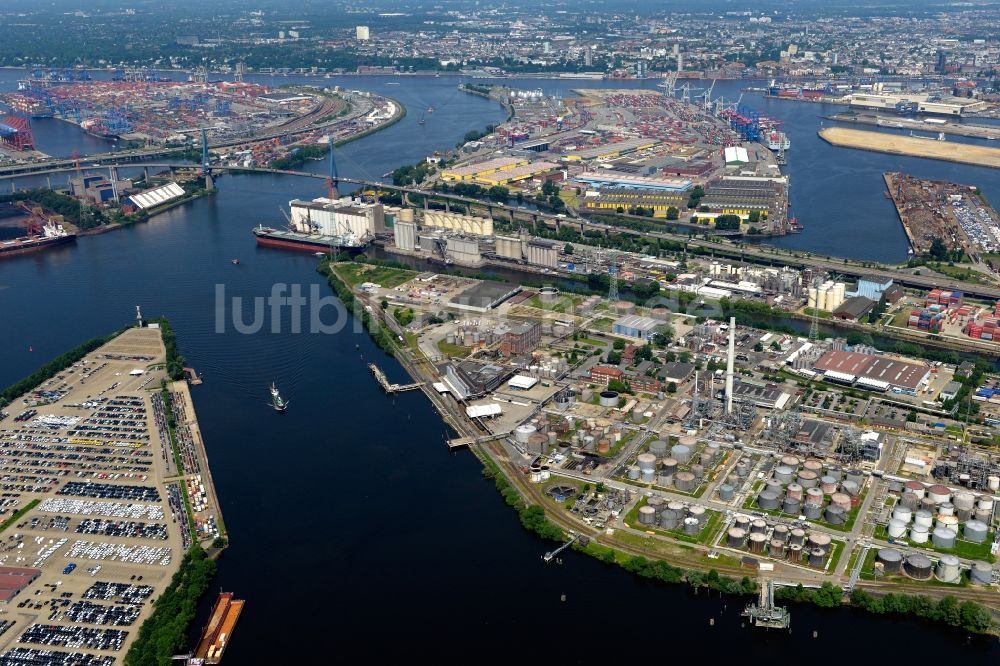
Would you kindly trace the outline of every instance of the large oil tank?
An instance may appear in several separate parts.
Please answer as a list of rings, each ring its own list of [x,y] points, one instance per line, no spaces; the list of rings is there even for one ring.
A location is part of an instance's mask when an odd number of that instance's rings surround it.
[[[929,529],[926,525],[915,524],[911,527],[910,534],[910,540],[918,544],[923,544],[928,542],[929,536]]]
[[[812,472],[819,476],[822,474],[823,468],[823,463],[817,460],[812,459],[806,460],[803,464],[803,468]]]
[[[601,392],[599,396],[599,404],[603,407],[617,407],[620,400],[619,392],[607,390]]]
[[[666,474],[661,470],[660,474],[658,475],[656,483],[661,487],[668,488],[673,485],[673,476],[669,474]]]
[[[989,475],[987,481],[989,490],[995,493],[995,492],[1000,491],[1000,476],[994,475]]]
[[[638,517],[639,522],[644,525],[651,525],[655,524],[656,512],[655,508],[650,506],[643,506],[639,508]]]
[[[531,436],[536,433],[537,429],[534,425],[528,424],[524,424],[516,427],[515,430],[515,437],[516,441],[522,444],[527,444]]]
[[[656,478],[655,470],[650,469],[646,470],[640,469],[640,481],[643,483],[654,483]]]
[[[857,496],[860,492],[860,488],[858,483],[853,481],[844,481],[840,484],[843,492],[849,495],[853,496]]]
[[[692,517],[684,518],[683,525],[683,530],[685,534],[692,535],[696,535],[700,530],[700,524],[697,519]]]
[[[927,580],[931,578],[932,572],[932,564],[930,559],[924,555],[917,552],[906,557],[903,567],[904,572],[910,577],[919,580]]]
[[[904,492],[910,492],[917,496],[918,499],[923,498],[926,492],[924,485],[918,481],[907,481],[904,486]]]
[[[863,482],[864,475],[861,470],[854,469],[850,469],[845,471],[845,481],[850,481],[855,483],[860,486]]]
[[[833,493],[831,496],[831,503],[842,508],[848,512],[851,508],[851,497],[844,493]]]
[[[805,488],[812,488],[818,486],[818,477],[815,472],[804,469],[799,471],[797,477],[797,482]]]
[[[649,452],[655,456],[661,458],[666,456],[668,449],[668,443],[664,440],[653,440],[649,446]]]
[[[801,502],[797,499],[787,496],[786,495],[782,507],[782,511],[787,514],[794,516],[800,515],[801,511]]]
[[[825,552],[829,550],[831,546],[832,538],[826,533],[814,532],[809,534],[808,543],[808,548],[820,548]]]
[[[627,471],[627,475],[628,479],[633,480],[638,480],[640,476],[640,471],[638,467],[633,465],[628,467]]]
[[[834,478],[838,482],[842,480],[843,476],[843,472],[842,468],[838,465],[829,465],[826,469],[826,474]]]
[[[772,532],[772,538],[781,540],[783,543],[787,543],[789,536],[789,529],[787,525],[778,523],[780,524],[775,526]]]
[[[727,542],[730,548],[743,548],[746,541],[747,532],[743,529],[738,527],[733,527],[728,530],[727,537]]]
[[[817,504],[803,504],[802,513],[808,520],[817,520],[822,516],[823,510],[822,506]]]
[[[701,480],[704,476],[704,467],[699,464],[693,464],[689,467],[689,471],[694,475],[696,479]]]
[[[754,553],[763,553],[767,542],[767,538],[765,534],[755,533],[751,533],[748,538],[750,551]]]
[[[805,505],[822,505],[824,501],[824,496],[822,491],[817,488],[808,488],[806,492]]]
[[[962,491],[955,494],[953,501],[956,510],[974,510],[976,498],[974,494],[966,491]]]
[[[965,523],[963,533],[965,540],[975,543],[984,543],[988,535],[988,527],[986,523],[979,521],[973,520]]]
[[[794,476],[795,472],[793,468],[786,466],[779,466],[775,471],[775,478],[783,484],[787,484],[791,482]]]
[[[800,484],[796,483],[792,483],[787,486],[786,495],[797,500],[803,499],[804,489]]]
[[[671,449],[671,457],[675,459],[680,463],[686,463],[691,459],[692,449],[685,444],[676,444]]]
[[[914,492],[906,491],[901,496],[899,505],[912,511],[917,509],[920,499]]]
[[[932,537],[932,542],[935,547],[949,549],[954,548],[956,540],[956,532],[950,528],[938,527],[933,530]]]
[[[993,567],[990,563],[983,561],[974,561],[971,566],[970,573],[970,580],[975,583],[982,584],[992,584]]]
[[[678,463],[676,459],[668,457],[663,460],[661,467],[662,473],[673,476],[677,471],[678,467]]]
[[[820,478],[819,486],[824,494],[833,494],[838,488],[837,481],[832,477],[827,475]]]
[[[667,508],[660,512],[660,526],[667,530],[673,530],[678,527],[682,518],[677,512],[669,508]]]
[[[756,519],[751,522],[751,534],[764,534],[767,530],[767,526],[766,522],[762,519]]]
[[[877,560],[883,564],[885,572],[889,574],[899,573],[901,567],[903,558],[901,552],[892,548],[880,548],[877,553]]]
[[[696,519],[700,524],[706,522],[706,510],[704,506],[698,505],[694,505],[689,508],[688,513],[689,517]]]
[[[745,530],[747,532],[749,532],[750,526],[750,517],[744,514],[740,514],[735,517],[734,522],[735,526]]]
[[[938,516],[935,527],[939,527],[948,528],[953,530],[958,534],[959,528],[959,519],[955,516]]]
[[[914,523],[929,528],[933,523],[933,516],[930,511],[920,510],[916,512],[914,519]]]
[[[893,509],[892,517],[906,524],[910,522],[913,516],[912,510],[903,506],[898,506]]]
[[[942,485],[932,485],[927,490],[927,497],[933,500],[935,504],[940,504],[949,501],[951,498],[951,493],[949,489]]]
[[[796,457],[792,455],[786,455],[780,458],[780,464],[783,466],[789,467],[796,470],[800,464],[800,460]]]
[[[780,505],[780,496],[774,491],[765,490],[758,495],[757,502],[759,507],[765,510],[776,510]]]
[[[825,558],[825,551],[820,548],[814,548],[809,550],[809,565],[815,567],[820,567],[823,565]]]
[[[656,456],[650,453],[642,453],[637,456],[637,462],[640,470],[647,471],[651,471],[655,469],[656,460]]]
[[[735,492],[735,488],[731,485],[727,484],[721,484],[719,487],[719,496],[720,500],[726,502],[731,501],[734,497]]]
[[[683,471],[674,475],[674,482],[676,489],[685,492],[690,492],[694,490],[696,485],[696,481],[695,477],[691,472]]]
[[[825,521],[833,525],[841,525],[846,523],[847,519],[847,512],[843,507],[832,504],[825,509]]]
[[[961,567],[959,559],[955,555],[945,554],[940,557],[936,570],[936,575],[938,579],[944,582],[955,582],[960,578],[961,572]]]
[[[772,558],[779,559],[783,558],[785,553],[785,544],[781,539],[772,538],[769,543],[769,554]]]
[[[977,501],[977,511],[983,511],[992,512],[994,507],[994,500],[991,498],[982,498]]]
[[[887,530],[888,536],[894,539],[899,539],[905,536],[907,529],[907,522],[894,518],[888,522]]]
[[[803,549],[802,545],[798,544],[790,544],[786,550],[786,559],[791,562],[797,563],[801,561]]]
[[[939,516],[955,516],[955,509],[954,505],[950,502],[944,502],[937,507],[937,511]]]
[[[735,470],[736,474],[741,478],[746,478],[750,470],[750,466],[748,462],[742,460],[736,464]]]

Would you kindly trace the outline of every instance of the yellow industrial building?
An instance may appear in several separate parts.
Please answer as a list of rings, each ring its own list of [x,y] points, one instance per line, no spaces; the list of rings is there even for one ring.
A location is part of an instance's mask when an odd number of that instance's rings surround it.
[[[453,182],[458,182],[478,180],[485,176],[511,170],[528,165],[530,161],[523,158],[503,157],[461,167],[446,169],[441,173],[442,180]]]

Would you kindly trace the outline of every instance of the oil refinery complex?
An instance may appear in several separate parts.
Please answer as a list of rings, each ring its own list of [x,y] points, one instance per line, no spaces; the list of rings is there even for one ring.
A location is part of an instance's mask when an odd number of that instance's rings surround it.
[[[120,664],[189,548],[196,543],[208,546],[225,533],[204,446],[186,382],[171,382],[163,370],[166,354],[158,324],[144,325],[139,314],[139,323],[13,401],[0,412],[0,439],[6,483],[2,510],[4,543],[0,553],[0,603],[4,608],[0,629],[0,659],[7,663]]]

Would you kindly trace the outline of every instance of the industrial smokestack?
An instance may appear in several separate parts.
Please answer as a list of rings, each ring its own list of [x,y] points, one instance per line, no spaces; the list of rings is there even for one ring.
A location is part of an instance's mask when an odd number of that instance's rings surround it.
[[[733,392],[734,369],[735,351],[735,336],[736,322],[735,317],[730,317],[726,380],[726,414],[732,414]]]

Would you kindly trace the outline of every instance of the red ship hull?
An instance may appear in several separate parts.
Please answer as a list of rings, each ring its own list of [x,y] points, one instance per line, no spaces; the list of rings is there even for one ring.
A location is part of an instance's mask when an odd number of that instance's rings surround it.
[[[56,238],[32,240],[28,240],[18,243],[4,244],[0,244],[0,259],[12,256],[26,254],[41,251],[53,247],[69,243],[74,241],[76,236],[71,234],[66,236]]]

